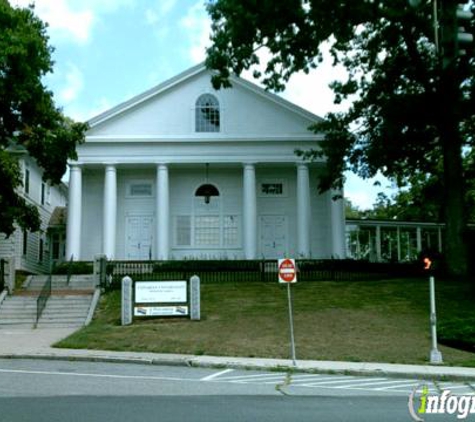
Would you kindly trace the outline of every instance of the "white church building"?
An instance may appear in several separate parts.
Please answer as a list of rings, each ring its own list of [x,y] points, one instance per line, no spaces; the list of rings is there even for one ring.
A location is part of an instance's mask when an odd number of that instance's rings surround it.
[[[201,64],[91,119],[86,141],[77,148],[78,160],[70,163],[70,173],[66,249],[66,259],[91,260],[102,254],[114,260],[227,259],[272,259],[286,256],[298,258],[345,258],[344,206],[342,200],[333,201],[334,192],[319,193],[317,187],[324,161],[308,163],[296,155],[295,150],[315,149],[323,137],[308,130],[309,126],[318,121],[319,117],[238,77],[231,77],[233,89],[213,90],[210,80],[211,73]]]

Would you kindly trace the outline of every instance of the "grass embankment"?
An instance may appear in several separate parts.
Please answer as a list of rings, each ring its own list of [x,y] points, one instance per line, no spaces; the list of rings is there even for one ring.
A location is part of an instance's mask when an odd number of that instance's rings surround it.
[[[361,361],[422,364],[427,363],[431,345],[429,326],[429,305],[428,282],[424,280],[393,280],[376,282],[330,282],[298,283],[293,286],[296,346],[298,359]],[[243,283],[239,284],[203,284],[201,288],[202,320],[196,323],[186,319],[159,319],[135,321],[132,326],[120,327],[120,291],[104,295],[92,324],[59,343],[57,347],[151,352],[285,358],[289,358],[289,337],[286,287],[273,283]],[[474,295],[468,284],[438,281],[436,286],[438,319],[441,324],[457,318],[466,319],[474,316]],[[475,354],[440,346],[445,363],[450,365],[475,366]]]

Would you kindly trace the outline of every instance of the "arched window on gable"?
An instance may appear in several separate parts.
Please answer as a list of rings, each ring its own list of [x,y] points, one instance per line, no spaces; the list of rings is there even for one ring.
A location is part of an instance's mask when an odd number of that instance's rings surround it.
[[[195,109],[195,128],[196,132],[220,132],[220,113],[219,102],[216,97],[210,94],[204,94],[197,98]]]

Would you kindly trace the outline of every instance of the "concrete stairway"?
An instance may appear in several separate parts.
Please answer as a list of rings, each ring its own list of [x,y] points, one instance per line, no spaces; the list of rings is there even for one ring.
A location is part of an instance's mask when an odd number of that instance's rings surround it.
[[[67,279],[66,275],[52,275],[52,290],[70,291],[85,290],[93,290],[95,285],[94,275],[74,275],[72,276],[68,285],[66,283]],[[36,275],[28,277],[23,287],[27,291],[40,291],[49,277],[46,275]]]
[[[66,276],[52,276],[52,291],[37,325],[38,328],[53,327],[79,327],[84,326],[92,307],[96,306],[98,296],[94,288],[94,279],[92,275],[78,276],[71,277],[70,283],[66,286]],[[47,276],[30,276],[26,281],[22,290],[17,292],[12,296],[6,296],[4,300],[0,302],[0,328],[5,327],[13,328],[18,327],[32,327],[36,325],[37,298],[47,279]]]
[[[28,296],[8,296],[0,305],[0,328],[7,326],[9,327],[26,328],[30,328],[36,323],[36,314],[37,310],[36,297]]]
[[[88,295],[78,295],[56,296],[51,296],[48,300],[45,308],[38,322],[37,327],[39,328],[52,327],[79,327],[84,326],[91,304],[92,294]]]

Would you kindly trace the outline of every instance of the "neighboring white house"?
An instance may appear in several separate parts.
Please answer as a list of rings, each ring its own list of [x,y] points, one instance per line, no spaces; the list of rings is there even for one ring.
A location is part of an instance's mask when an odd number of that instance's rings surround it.
[[[70,163],[70,172],[66,259],[72,257],[76,260],[91,260],[100,253],[111,259],[127,260],[172,259],[252,259],[284,257],[344,258],[345,252],[343,200],[333,201],[334,191],[319,195],[317,188],[319,173],[326,163],[305,163],[295,153],[295,149],[316,149],[323,136],[312,133],[307,128],[321,118],[240,78],[231,77],[233,88],[216,91],[211,86],[210,73],[203,65],[199,65],[92,119],[85,142],[77,148],[78,160]]]
[[[36,206],[39,212],[41,220],[41,228],[39,232],[29,232],[19,228],[8,238],[0,233],[0,258],[6,258],[15,257],[15,269],[32,273],[48,272],[51,258],[60,261],[64,258],[65,240],[65,219],[60,217],[65,213],[67,194],[67,187],[63,184],[52,186],[42,180],[43,171],[23,148],[11,149],[11,154],[17,155],[23,177],[23,185],[18,192],[24,197],[27,203]]]

